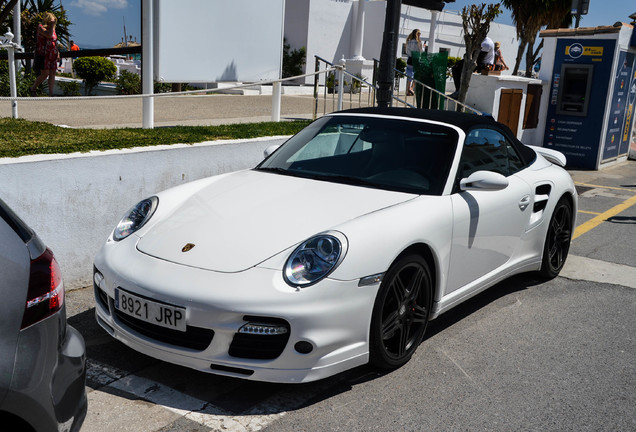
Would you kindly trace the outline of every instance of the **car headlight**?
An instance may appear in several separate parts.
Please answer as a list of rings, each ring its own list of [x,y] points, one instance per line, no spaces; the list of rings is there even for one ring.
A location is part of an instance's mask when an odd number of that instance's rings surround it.
[[[346,249],[346,238],[339,234],[337,238],[335,233],[317,235],[307,240],[294,250],[288,259],[285,265],[284,272],[285,279],[287,283],[295,287],[299,287],[308,286],[317,282],[333,271],[343,259]]]
[[[158,199],[155,195],[141,201],[128,211],[118,224],[113,233],[113,237],[116,242],[124,239],[140,229],[153,215],[158,205]]]

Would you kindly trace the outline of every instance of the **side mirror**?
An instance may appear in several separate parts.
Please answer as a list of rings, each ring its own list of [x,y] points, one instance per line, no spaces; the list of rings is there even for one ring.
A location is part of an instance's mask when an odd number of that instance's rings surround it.
[[[272,154],[274,152],[281,146],[279,145],[271,145],[264,150],[264,158],[266,158]]]
[[[501,174],[490,171],[478,171],[473,173],[468,177],[460,180],[460,188],[462,191],[479,190],[492,190],[492,191],[505,189],[509,184],[508,179]]]

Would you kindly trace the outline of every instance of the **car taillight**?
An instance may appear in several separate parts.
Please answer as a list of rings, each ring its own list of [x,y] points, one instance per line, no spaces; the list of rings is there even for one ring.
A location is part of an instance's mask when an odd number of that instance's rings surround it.
[[[58,311],[62,308],[64,301],[64,288],[60,268],[51,250],[47,248],[45,252],[39,257],[31,261],[31,266],[29,284],[25,311],[21,327],[22,329],[42,320]]]

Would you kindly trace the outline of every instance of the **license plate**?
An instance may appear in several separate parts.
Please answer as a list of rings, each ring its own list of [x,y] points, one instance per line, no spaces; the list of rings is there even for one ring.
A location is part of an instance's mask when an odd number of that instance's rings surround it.
[[[115,308],[123,313],[149,323],[167,328],[185,332],[186,330],[186,309],[170,305],[149,300],[119,289],[115,289]]]

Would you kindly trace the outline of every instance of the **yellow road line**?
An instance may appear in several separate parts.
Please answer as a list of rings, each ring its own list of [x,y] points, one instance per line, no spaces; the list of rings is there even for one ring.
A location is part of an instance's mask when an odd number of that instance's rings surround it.
[[[596,215],[600,215],[602,213],[590,211],[578,210],[579,213],[590,214]]]
[[[577,238],[587,232],[593,229],[608,219],[618,214],[632,206],[636,203],[636,195],[635,195],[620,204],[600,214],[588,221],[576,227],[572,240]]]
[[[617,187],[606,186],[589,184],[577,182],[575,182],[575,185],[589,187],[607,189],[613,190],[617,190],[636,193],[636,189],[632,189]]]

